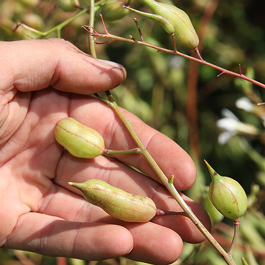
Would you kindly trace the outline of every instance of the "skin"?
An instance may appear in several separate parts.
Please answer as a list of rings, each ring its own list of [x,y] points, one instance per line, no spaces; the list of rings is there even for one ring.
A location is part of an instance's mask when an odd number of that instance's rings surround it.
[[[119,155],[120,160],[137,167],[149,177],[136,172],[117,160],[101,156],[94,159],[79,159],[72,156],[56,143],[53,133],[55,124],[61,119],[70,116],[101,133],[108,149],[123,149],[136,147],[133,142],[110,108],[103,103],[91,97],[83,95],[112,89],[124,81],[126,74],[125,69],[118,64],[96,60],[78,50],[75,46],[61,39],[31,40],[12,42],[0,42],[0,91],[0,228],[0,247],[27,250],[51,256],[60,256],[73,257],[88,260],[99,260],[122,256],[154,264],[169,264],[178,259],[182,251],[182,240],[194,243],[200,242],[205,238],[186,217],[180,216],[155,217],[151,222],[140,224],[125,223],[108,216],[102,209],[86,202],[77,189],[68,185],[68,181],[83,182],[92,178],[102,179],[112,185],[131,193],[147,196],[153,199],[159,209],[179,211],[179,206],[169,195],[145,160],[139,155]],[[187,189],[194,183],[196,176],[194,164],[186,152],[170,139],[145,124],[131,113],[122,111],[148,150],[169,178],[174,174],[176,188],[180,190]],[[203,209],[188,198],[184,197],[194,212],[209,229],[210,225],[209,218]]]

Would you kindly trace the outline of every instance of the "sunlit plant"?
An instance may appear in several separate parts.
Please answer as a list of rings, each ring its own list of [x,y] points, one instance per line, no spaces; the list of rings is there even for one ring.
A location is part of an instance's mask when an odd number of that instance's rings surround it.
[[[226,74],[245,80],[260,87],[265,88],[264,84],[249,76],[243,74],[240,65],[238,73],[205,61],[199,50],[199,38],[192,24],[192,19],[182,10],[171,4],[149,0],[142,0],[141,4],[148,6],[153,13],[148,13],[130,7],[130,2],[115,0],[102,0],[95,3],[91,1],[89,6],[82,7],[78,0],[57,0],[57,6],[66,12],[77,12],[64,21],[44,32],[29,26],[25,23],[18,23],[15,29],[23,27],[40,37],[45,37],[55,32],[59,38],[63,28],[85,14],[89,14],[90,23],[82,26],[89,34],[91,53],[96,58],[95,39],[100,37],[108,39],[105,43],[120,41],[150,47],[158,51],[184,58],[215,69],[220,72],[219,76]],[[74,156],[90,159],[100,155],[127,154],[136,153],[143,156],[155,171],[161,181],[183,209],[183,214],[191,219],[197,227],[217,250],[228,264],[235,264],[232,255],[239,220],[247,210],[248,202],[245,192],[239,183],[232,179],[221,177],[207,164],[212,180],[208,193],[211,202],[223,216],[233,219],[236,228],[230,249],[227,253],[201,223],[183,200],[173,185],[173,176],[169,181],[142,144],[129,123],[124,117],[109,91],[105,97],[93,95],[111,107],[130,134],[137,147],[132,150],[106,150],[102,136],[95,131],[70,118],[60,121],[55,128],[55,139]],[[129,10],[159,23],[172,38],[172,50],[164,48],[146,41],[136,18],[134,20],[140,39],[130,35],[126,38],[111,34],[107,29],[105,22],[112,22],[124,18],[129,12]],[[220,143],[225,144],[234,136],[242,135],[255,137],[262,136],[261,130],[253,125],[241,121],[230,116],[218,121],[216,125],[224,131],[220,136]],[[256,105],[263,100],[254,101],[252,96],[252,100],[237,101],[238,108],[243,109],[256,115],[264,121],[264,111],[262,106]],[[129,211],[136,206],[130,204],[131,195],[118,190],[128,201],[123,205],[123,201],[117,200],[116,208],[110,210],[107,198],[100,206],[111,215],[115,215],[118,205]],[[91,197],[94,193],[83,189],[78,183],[69,183],[70,185],[78,188],[89,202],[93,203]],[[99,33],[95,28],[94,19],[101,19],[105,33]],[[179,52],[177,48],[178,44],[186,48],[196,52],[195,56]],[[148,208],[152,207],[151,214],[145,221],[149,221],[156,213],[156,207],[146,198],[141,199],[145,202],[149,201]],[[258,161],[262,169],[262,157],[257,158],[257,154],[252,152],[252,158]],[[105,189],[112,191],[116,188],[101,183]],[[132,210],[129,221],[138,220]],[[119,212],[116,216],[123,218],[123,214]],[[241,147],[250,150],[248,144]],[[246,264],[245,258],[242,264]]]

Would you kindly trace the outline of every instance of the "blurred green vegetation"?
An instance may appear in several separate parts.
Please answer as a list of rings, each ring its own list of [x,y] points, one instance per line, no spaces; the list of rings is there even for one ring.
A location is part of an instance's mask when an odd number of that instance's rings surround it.
[[[125,66],[128,76],[124,84],[114,90],[113,93],[119,105],[129,110],[150,125],[173,139],[193,157],[198,170],[197,183],[185,192],[196,201],[203,203],[205,187],[211,182],[206,168],[203,164],[203,159],[207,160],[218,173],[232,177],[242,184],[249,196],[250,205],[248,211],[243,219],[234,255],[237,264],[241,264],[242,255],[248,260],[250,265],[265,264],[265,220],[264,216],[265,160],[264,138],[265,112],[263,105],[257,108],[256,103],[265,101],[265,90],[259,87],[225,74],[218,77],[219,72],[207,66],[195,64],[188,60],[167,54],[139,45],[118,41],[107,44],[95,45],[98,58],[112,60]],[[265,84],[265,27],[265,18],[264,14],[265,2],[257,0],[236,0],[232,1],[204,0],[189,0],[183,1],[175,0],[174,4],[188,13],[200,37],[203,36],[201,46],[201,54],[204,60],[239,73],[239,63],[244,73]],[[0,40],[7,41],[41,37],[39,35],[21,27],[13,31],[19,21],[31,27],[44,32],[75,15],[78,12],[64,12],[57,5],[55,0],[0,0]],[[124,18],[115,22],[106,24],[110,33],[127,38],[130,35],[139,40],[138,32],[133,20],[134,16],[138,19],[145,41],[167,48],[172,49],[171,38],[165,32],[162,27],[147,19],[133,13],[128,13]],[[199,245],[185,244],[182,258],[175,264],[225,264],[222,257],[206,242]],[[89,54],[88,34],[81,26],[89,23],[89,14],[85,13],[63,28],[61,36]],[[56,259],[34,254],[0,249],[0,264],[65,264]],[[230,110],[225,112],[236,116],[237,121],[249,124],[256,128],[257,132],[252,134],[234,129],[226,134],[232,136],[222,145],[218,140],[223,131],[216,124],[223,116],[224,110]],[[213,233],[217,239],[225,248],[229,247],[233,231],[232,223],[225,219],[214,224]],[[235,104],[242,97],[248,98],[253,104],[252,109],[245,110]],[[102,261],[97,264],[141,264],[121,258],[114,260]],[[145,11],[149,10],[135,0],[131,0],[130,6]],[[97,31],[104,34],[102,23],[99,21],[94,24]],[[81,8],[89,6],[89,0],[80,1]],[[189,50],[176,46],[179,51],[190,54]],[[69,264],[77,264],[76,260],[64,260]],[[96,264],[92,262],[79,261],[79,264]],[[45,37],[56,37],[55,31]]]

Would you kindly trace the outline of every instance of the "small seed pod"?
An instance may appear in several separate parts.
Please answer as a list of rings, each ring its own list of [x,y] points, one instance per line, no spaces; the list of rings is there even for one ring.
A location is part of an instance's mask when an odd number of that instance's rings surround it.
[[[79,189],[86,200],[91,203],[101,208],[110,215],[116,218],[126,222],[148,222],[155,216],[157,211],[155,203],[149,198],[144,196],[134,195],[126,192],[118,188],[112,186],[105,182],[101,180],[96,179],[92,179],[82,183],[69,182],[69,185],[73,186]]]
[[[79,1],[77,0],[57,0],[57,3],[60,8],[64,11],[67,12],[76,11],[77,9],[77,7],[81,6],[79,5]]]
[[[163,26],[167,33],[171,34],[174,33],[176,42],[185,47],[189,49],[194,49],[198,47],[199,43],[199,39],[197,34],[188,15],[182,10],[173,5],[168,4],[155,1],[156,0],[142,0],[144,4],[146,4],[153,12],[157,17],[153,16],[153,18],[150,14],[141,12],[141,14],[146,16],[158,22]],[[174,30],[172,32],[172,26]],[[134,12],[135,10],[130,9]]]
[[[159,15],[157,15],[140,11],[127,6],[125,6],[123,7],[138,14],[142,15],[155,21],[161,24],[161,25],[167,33],[171,35],[174,34],[175,30],[175,28],[171,21]]]
[[[100,20],[100,14],[102,14],[104,21],[110,22],[118,20],[123,18],[129,11],[122,7],[127,3],[125,1],[121,0],[108,0],[106,3],[95,12],[95,18],[98,20]]]
[[[102,136],[95,130],[84,125],[72,118],[68,117],[61,120],[56,124],[54,131],[55,138],[57,142],[69,151],[73,156],[81,158],[94,158],[102,154],[105,148],[104,140]]]
[[[240,184],[232,178],[220,176],[208,163],[204,160],[208,168],[209,172],[211,176],[212,182],[210,185],[208,194],[210,199],[213,204],[224,216],[233,220],[238,221],[240,217],[242,217],[246,211],[248,203],[246,194],[244,190]]]

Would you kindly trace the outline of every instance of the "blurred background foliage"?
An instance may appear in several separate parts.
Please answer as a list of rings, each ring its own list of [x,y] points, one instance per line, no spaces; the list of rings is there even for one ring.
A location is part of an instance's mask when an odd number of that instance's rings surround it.
[[[184,192],[197,201],[205,205],[207,198],[206,189],[211,181],[206,168],[202,163],[205,158],[219,174],[232,177],[241,183],[249,197],[249,209],[243,218],[234,254],[235,262],[241,265],[241,256],[245,257],[250,265],[265,264],[265,222],[264,217],[265,157],[265,136],[264,132],[265,120],[265,106],[256,107],[256,103],[265,101],[265,93],[264,89],[225,74],[218,77],[219,72],[207,66],[201,65],[180,57],[166,54],[144,46],[118,41],[107,44],[95,45],[98,58],[115,61],[125,66],[128,76],[124,84],[114,90],[113,93],[119,105],[129,110],[153,127],[170,137],[187,151],[195,161],[198,172],[198,177],[194,187]],[[232,71],[239,72],[239,63],[243,73],[265,84],[265,30],[264,1],[254,0],[188,0],[184,1],[174,0],[174,4],[188,13],[200,37],[200,48],[203,59]],[[21,26],[13,31],[19,22],[40,31],[45,32],[62,22],[72,17],[81,11],[65,12],[59,8],[55,0],[0,0],[0,41],[8,41],[42,37],[37,34]],[[120,20],[106,24],[110,33],[127,38],[130,35],[139,40],[138,32],[133,20],[134,16],[138,19],[145,41],[167,48],[172,49],[172,42],[161,26],[148,19],[130,12]],[[143,264],[122,258],[98,262],[59,258],[52,258],[26,252],[0,249],[0,265],[23,264],[71,264],[75,265],[84,264]],[[174,264],[225,264],[222,257],[206,242],[199,245],[185,244],[182,258]],[[81,26],[89,24],[89,14],[85,13],[64,27],[61,32],[61,37],[71,42],[85,52],[89,53],[88,34]],[[213,233],[218,241],[228,249],[233,233],[233,227],[231,221],[221,218],[218,214],[213,216]],[[148,12],[148,9],[136,0],[131,0],[130,6]],[[104,33],[101,21],[97,21],[94,26],[98,32]],[[80,0],[80,7],[89,7],[89,0]],[[191,55],[192,52],[177,45],[177,50]],[[44,38],[57,37],[56,31]],[[107,39],[96,39],[104,43]]]

